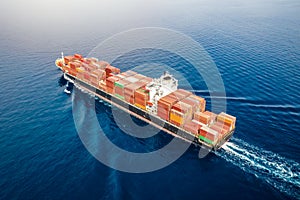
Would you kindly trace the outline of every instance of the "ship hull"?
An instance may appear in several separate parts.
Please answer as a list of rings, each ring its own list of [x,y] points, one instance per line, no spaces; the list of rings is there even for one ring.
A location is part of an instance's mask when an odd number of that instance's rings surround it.
[[[155,115],[151,114],[144,110],[126,102],[111,94],[101,90],[87,83],[82,81],[71,75],[64,73],[64,77],[68,80],[75,83],[75,86],[80,87],[92,94],[100,98],[104,101],[113,105],[123,110],[133,116],[140,119],[145,122],[168,133],[185,141],[209,150],[218,150],[224,143],[230,139],[234,131],[227,133],[223,140],[219,141],[213,145],[209,145],[203,141],[199,140],[196,136],[188,132],[183,129],[164,120]]]

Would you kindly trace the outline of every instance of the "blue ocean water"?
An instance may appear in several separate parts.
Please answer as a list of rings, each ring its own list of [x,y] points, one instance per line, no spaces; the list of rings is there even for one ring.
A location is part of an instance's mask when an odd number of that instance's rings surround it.
[[[1,158],[0,167],[0,199],[221,199],[300,199],[300,192],[300,139],[299,135],[300,125],[300,34],[299,1],[284,1],[238,2],[237,1],[211,2],[189,0],[185,2],[173,1],[148,3],[144,6],[134,2],[126,6],[117,4],[98,5],[94,2],[68,5],[68,13],[58,6],[50,12],[41,12],[39,8],[43,6],[28,2],[27,9],[21,10],[22,2],[1,3],[0,55],[1,92],[0,123],[1,136],[0,141]],[[143,26],[152,26],[168,28],[184,33],[202,45],[216,63],[225,85],[227,100],[227,112],[237,117],[236,133],[231,141],[221,151],[201,159],[197,158],[199,149],[192,146],[177,160],[167,167],[157,171],[141,174],[133,174],[117,171],[104,165],[94,158],[84,147],[78,135],[72,115],[72,98],[64,93],[58,82],[62,73],[55,67],[54,62],[62,50],[66,54],[80,53],[86,55],[98,44],[107,38],[121,31]],[[196,94],[207,98],[209,109],[211,98],[208,89],[200,76],[196,76],[188,62],[175,55],[160,51],[144,50],[134,52],[117,60],[112,64],[124,70],[129,69],[134,65],[148,61],[167,65],[184,74]],[[170,138],[162,133],[157,137],[147,140],[136,139],[125,134],[118,128],[112,117],[110,106],[99,103],[97,107],[97,117],[105,126],[106,134],[118,145],[136,152],[151,151],[168,142]],[[140,69],[145,73],[152,73],[147,69]],[[45,4],[51,8],[52,4],[48,2]],[[82,105],[86,112],[90,111]]]

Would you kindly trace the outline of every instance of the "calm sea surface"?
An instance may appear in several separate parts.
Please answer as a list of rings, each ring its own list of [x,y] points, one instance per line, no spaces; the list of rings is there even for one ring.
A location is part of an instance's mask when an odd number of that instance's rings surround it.
[[[0,74],[1,80],[0,97],[0,199],[222,199],[300,199],[300,37],[300,5],[298,1],[263,1],[259,2],[229,1],[187,1],[146,2],[142,4],[138,1],[122,5],[108,1],[101,4],[94,1],[86,1],[60,4],[59,1],[41,3],[14,1],[0,3],[0,48]],[[199,149],[192,146],[177,160],[167,167],[157,171],[141,174],[133,174],[117,171],[102,164],[87,151],[81,141],[76,130],[72,112],[72,101],[80,91],[75,90],[71,96],[66,95],[58,82],[62,74],[53,63],[62,50],[65,54],[79,53],[86,55],[103,40],[117,33],[133,28],[150,27],[154,26],[171,29],[187,35],[202,45],[212,58],[221,74],[226,91],[227,112],[237,117],[237,125],[234,137],[223,149],[202,159],[197,158]],[[114,61],[114,65],[124,70],[146,63],[158,63],[169,67],[184,75],[191,85],[195,93],[206,98],[208,110],[211,104],[210,92],[201,77],[194,72],[191,64],[179,56],[165,51],[146,49],[138,51],[133,51]],[[97,116],[108,137],[122,148],[137,152],[148,152],[159,147],[171,139],[161,132],[157,137],[145,140],[131,137],[119,129],[112,115],[113,108],[102,103],[97,103]],[[159,77],[161,71],[147,68],[139,68],[139,72]],[[88,112],[93,112],[83,104],[81,108]]]

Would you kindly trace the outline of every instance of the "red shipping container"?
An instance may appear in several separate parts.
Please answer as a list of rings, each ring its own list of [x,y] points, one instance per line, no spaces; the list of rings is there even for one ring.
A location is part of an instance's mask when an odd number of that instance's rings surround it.
[[[158,116],[163,119],[167,121],[169,118],[169,114],[164,112],[157,112],[157,116]]]
[[[90,84],[98,88],[99,86],[99,82],[97,81],[92,80],[94,81],[92,81],[91,79]]]
[[[69,63],[70,62],[75,60],[76,59],[72,56],[64,56],[64,61],[67,66]]]
[[[214,142],[219,138],[219,136],[218,132],[214,130],[207,127],[201,127],[200,130],[200,135]]]
[[[90,74],[88,72],[84,72],[84,79],[89,80],[90,80]]]
[[[114,83],[120,79],[114,76],[111,77],[110,77],[106,79],[106,83],[107,87],[114,88]]]
[[[115,67],[111,66],[112,72],[116,74],[119,74],[120,73],[120,69]]]
[[[117,94],[121,96],[125,96],[124,95],[122,88],[118,87],[113,88],[115,89],[114,92],[114,94]]]
[[[181,101],[178,102],[172,106],[172,109],[174,109],[178,111],[183,113],[187,113],[191,114],[192,110],[192,106]]]
[[[199,133],[199,129],[201,128],[201,125],[198,124],[193,121],[190,120],[188,121],[184,124],[184,128],[185,130],[190,132],[196,135],[200,134]]]
[[[81,56],[83,55],[78,54],[74,54],[74,57],[80,59],[84,58]]]

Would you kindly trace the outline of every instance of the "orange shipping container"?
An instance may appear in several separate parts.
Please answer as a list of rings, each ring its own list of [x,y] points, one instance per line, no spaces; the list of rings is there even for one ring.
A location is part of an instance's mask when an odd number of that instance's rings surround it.
[[[142,89],[139,89],[135,91],[135,98],[140,99],[147,100],[148,102],[149,98],[149,93],[146,91]]]
[[[210,116],[205,114],[201,112],[195,112],[194,115],[194,119],[206,125],[210,123],[211,122],[210,120]]]
[[[104,83],[100,82],[99,85],[99,89],[100,89],[106,92],[107,91],[107,87]]]
[[[174,124],[180,126],[182,126],[184,123],[186,119],[185,116],[186,118],[185,114],[173,109],[171,109],[170,114],[170,116],[169,121]]]
[[[237,117],[234,117],[223,112],[221,113],[217,116],[217,120],[218,122],[222,122],[227,125],[231,127],[233,129],[235,128],[236,118]]]
[[[139,104],[143,106],[146,106],[146,103],[149,99],[149,93],[146,91],[142,89],[139,89],[135,91],[134,94],[134,102]]]
[[[72,61],[73,62],[69,62],[69,64],[70,68],[74,69],[75,71],[77,67],[78,69],[81,65],[81,63]]]
[[[124,87],[124,96],[126,101],[132,104],[134,104],[134,96],[135,90],[136,90],[145,86],[146,84],[145,82],[139,81],[138,82],[129,84]]]
[[[82,55],[78,54],[74,54],[74,57],[79,59],[83,58]]]
[[[108,93],[113,94],[114,90],[113,88],[107,87],[106,88]]]
[[[77,75],[77,71],[74,69],[71,68],[67,69],[68,73],[73,76],[76,76]]]
[[[98,69],[96,70],[95,70],[91,73],[93,74],[98,77],[96,78],[99,80],[104,80],[106,78],[106,74],[104,70]]]
[[[212,122],[216,120],[217,114],[214,113],[209,111],[206,111],[203,113],[211,117],[210,118],[210,119]]]
[[[144,110],[146,110],[146,105],[138,104],[140,103],[135,103],[136,106]]]
[[[177,98],[173,96],[169,95],[168,95],[164,97],[163,97],[158,100],[157,107],[158,107],[157,109],[158,113],[160,111],[165,111],[169,112],[174,104],[178,102]]]
[[[169,121],[174,125],[175,125],[179,127],[181,127],[181,124],[175,121]]]

